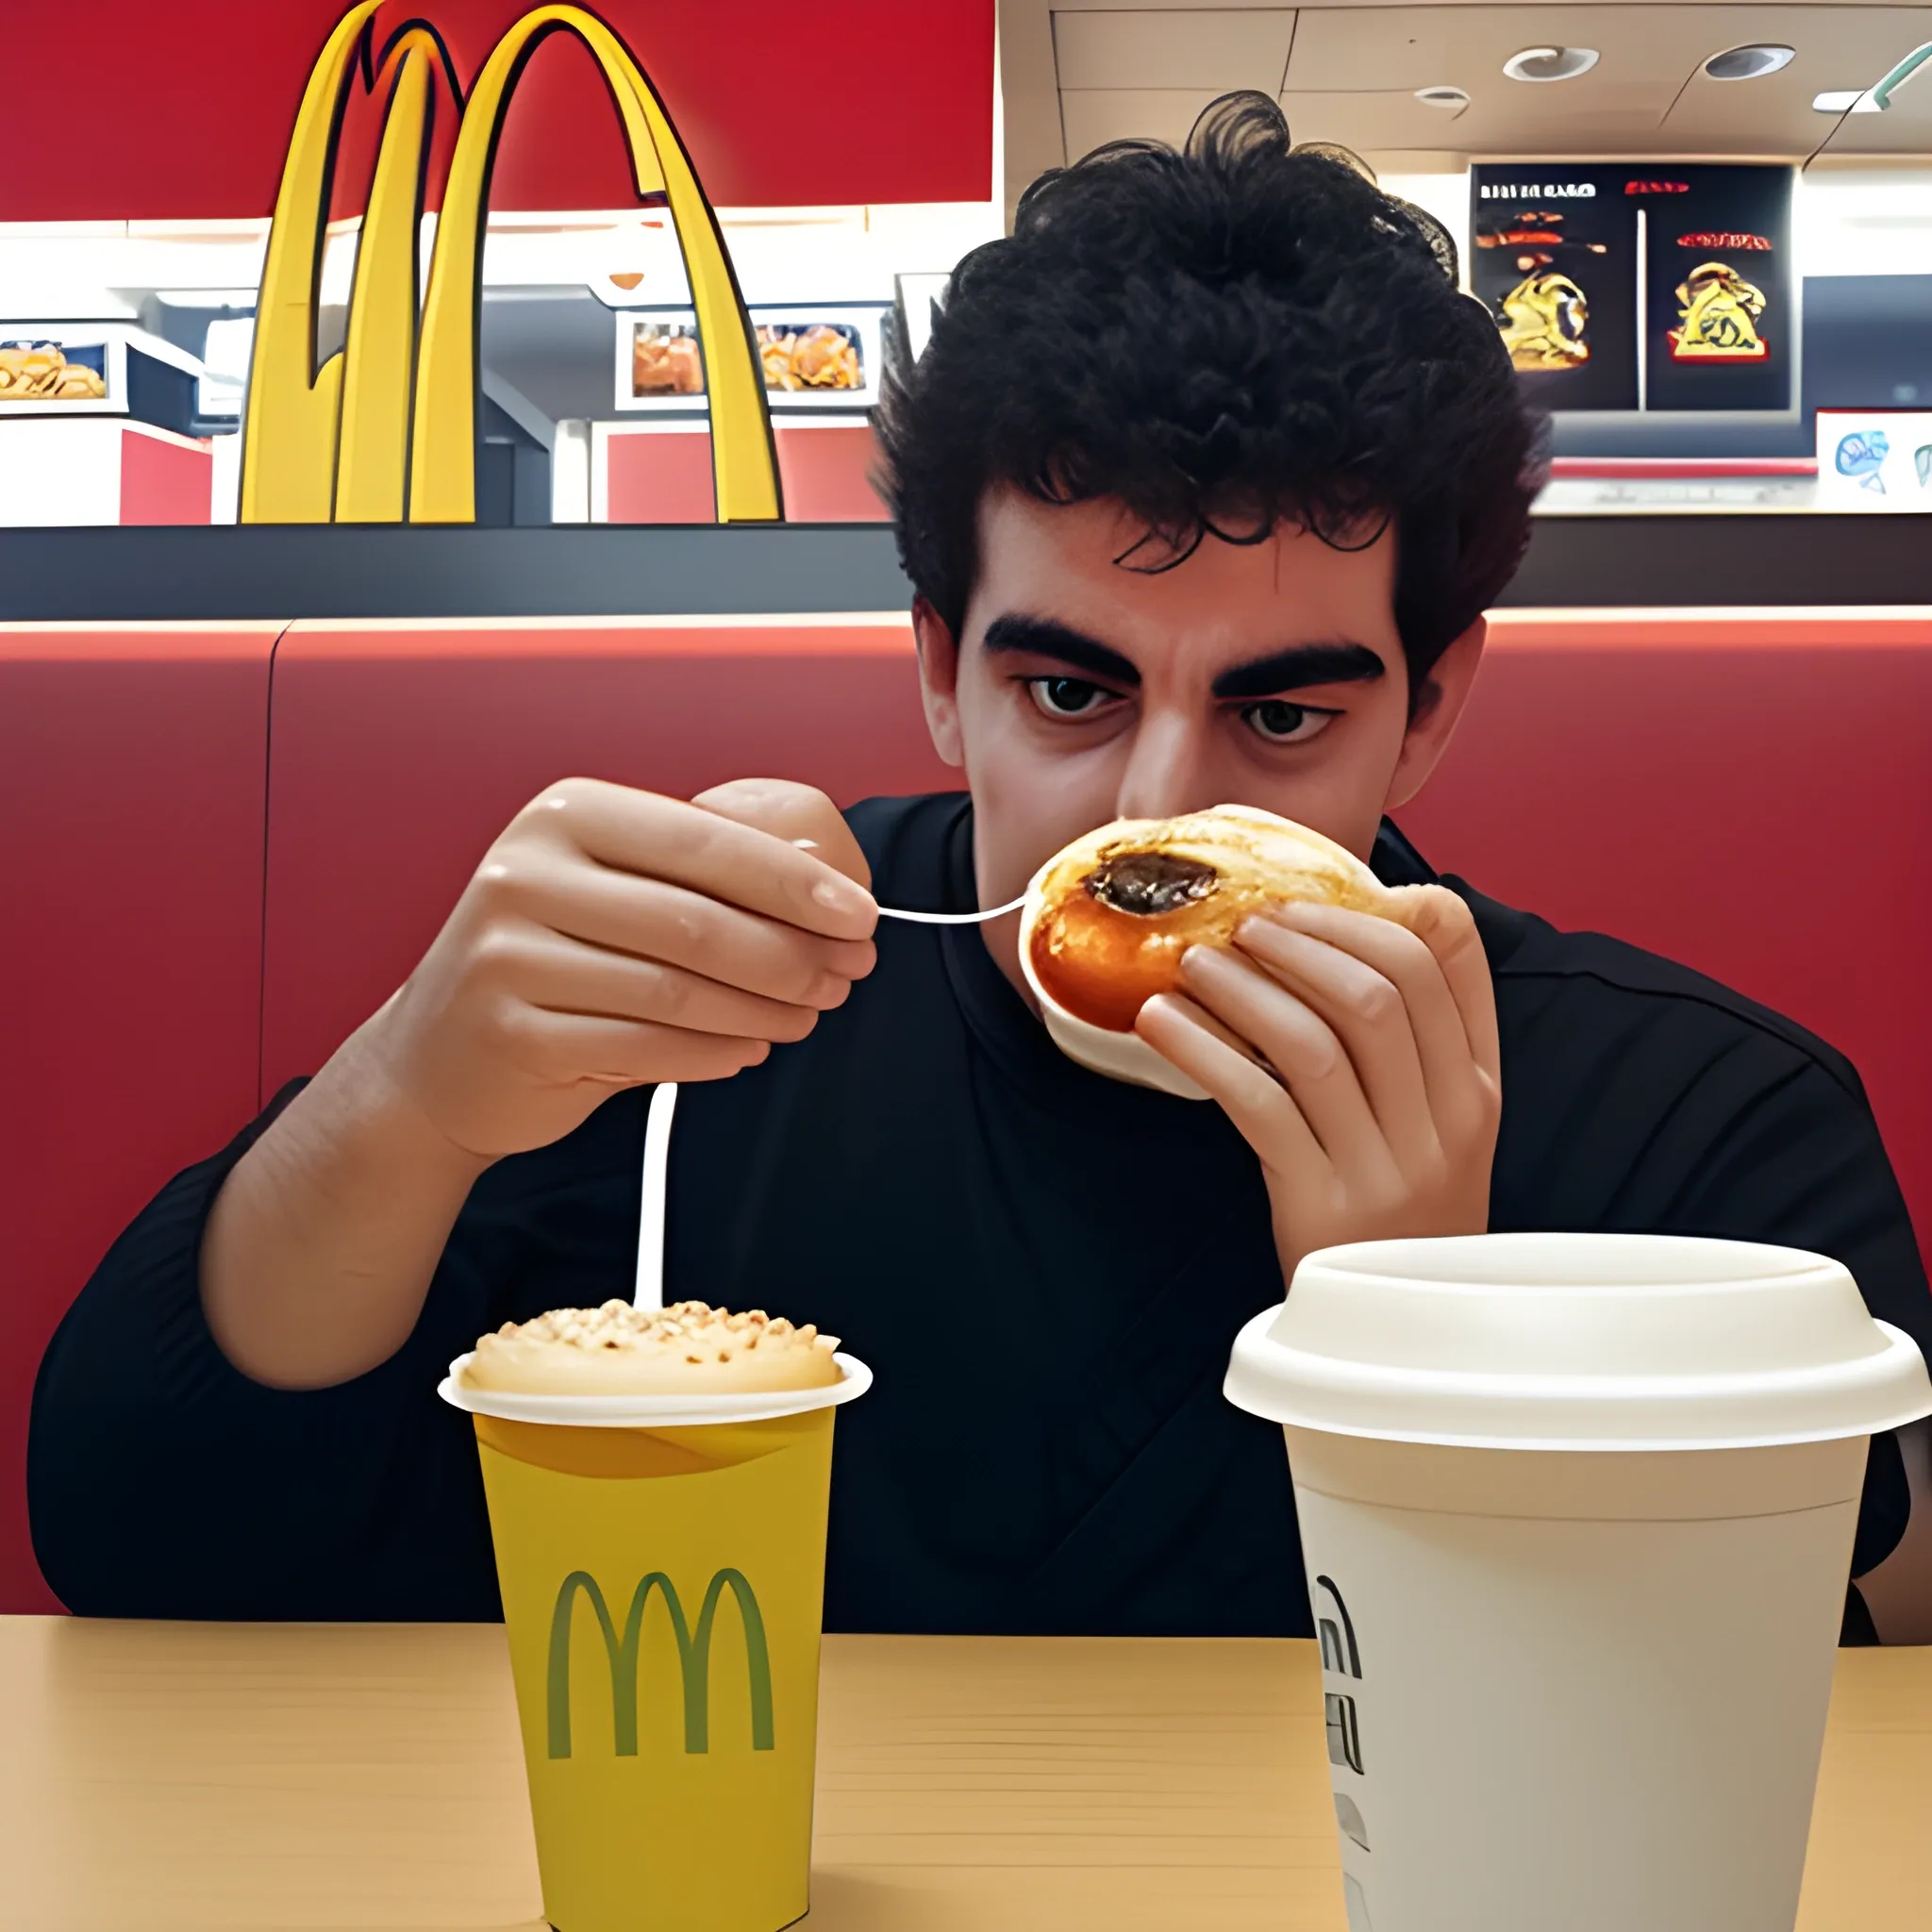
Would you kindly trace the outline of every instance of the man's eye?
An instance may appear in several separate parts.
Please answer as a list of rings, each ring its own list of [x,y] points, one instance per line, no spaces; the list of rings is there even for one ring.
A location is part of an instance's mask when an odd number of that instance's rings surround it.
[[[1330,724],[1336,714],[1331,711],[1312,709],[1282,699],[1263,700],[1243,708],[1241,716],[1251,729],[1267,742],[1277,744],[1304,742],[1314,738]]]
[[[1088,680],[1066,676],[1051,676],[1028,679],[1028,687],[1036,706],[1046,716],[1062,719],[1091,715],[1114,700],[1116,694]]]

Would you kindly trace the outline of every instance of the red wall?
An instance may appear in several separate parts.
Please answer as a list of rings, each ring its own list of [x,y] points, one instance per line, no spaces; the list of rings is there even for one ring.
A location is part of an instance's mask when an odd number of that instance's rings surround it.
[[[623,430],[605,439],[608,521],[614,523],[710,523],[716,519],[709,430]],[[889,520],[889,510],[869,481],[878,455],[874,435],[868,424],[818,425],[782,422],[774,425],[774,441],[787,522],[877,522]]]
[[[993,0],[841,0],[831,8],[778,9],[642,0],[599,0],[594,9],[621,34],[660,93],[714,205],[735,207],[982,200],[991,196]],[[350,0],[93,0],[82,17],[22,31],[54,39],[0,61],[0,221],[267,216],[272,210],[288,138],[309,67]],[[635,200],[613,110],[591,58],[560,35],[536,54],[514,97],[494,176],[492,203],[502,208],[608,208]],[[379,36],[409,17],[427,17],[443,34],[466,89],[500,33],[529,8],[524,0],[432,0],[382,9]],[[346,139],[339,213],[358,208],[374,140],[359,105]]]
[[[212,453],[205,444],[183,442],[129,426],[122,432],[120,503],[121,525],[207,525],[211,521],[213,463]]]

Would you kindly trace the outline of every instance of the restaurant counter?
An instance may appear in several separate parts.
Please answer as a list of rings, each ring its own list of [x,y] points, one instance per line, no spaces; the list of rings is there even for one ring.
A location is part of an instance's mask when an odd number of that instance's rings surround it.
[[[904,608],[910,597],[888,525],[791,524],[776,525],[564,525],[524,527],[340,525],[0,529],[0,622],[633,615]],[[1856,515],[1690,512],[1538,516],[1524,567],[1500,601],[1507,608],[1860,606],[1932,603],[1932,514]]]

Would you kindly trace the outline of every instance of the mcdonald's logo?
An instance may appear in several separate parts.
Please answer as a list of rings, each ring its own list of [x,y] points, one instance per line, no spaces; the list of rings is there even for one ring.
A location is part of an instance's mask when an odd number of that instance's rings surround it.
[[[579,1593],[588,1599],[602,1636],[609,1668],[615,1756],[637,1757],[641,1642],[645,1613],[653,1591],[661,1591],[677,1647],[683,1693],[685,1749],[688,1754],[706,1754],[709,1747],[709,1658],[718,1607],[728,1587],[740,1611],[748,1670],[753,1750],[774,1749],[772,1677],[765,1625],[752,1587],[741,1571],[724,1567],[712,1575],[693,1632],[674,1582],[662,1572],[646,1574],[634,1590],[621,1636],[597,1581],[584,1571],[571,1572],[559,1587],[552,1620],[547,1666],[548,1756],[554,1759],[572,1757],[571,1654],[575,1606]]]
[[[1341,1591],[1332,1578],[1323,1574],[1315,1578],[1316,1587],[1331,1603],[1337,1617],[1325,1615],[1318,1599],[1315,1611],[1324,1672],[1358,1680],[1364,1675],[1354,1623]],[[1357,1705],[1354,1695],[1324,1690],[1324,1716],[1330,1762],[1360,1774],[1363,1769]],[[1338,1814],[1346,1831],[1350,1821],[1340,1809],[1343,1801],[1338,1797]],[[1366,1831],[1351,1833],[1366,1847]]]
[[[514,88],[537,46],[556,32],[575,35],[599,64],[624,128],[639,193],[666,201],[690,281],[710,402],[715,498],[720,522],[776,520],[783,511],[758,350],[716,217],[657,92],[617,33],[584,7],[544,4],[525,14],[495,43],[464,100],[441,39],[426,22],[408,21],[374,54],[374,18],[382,0],[359,0],[333,30],[305,86],[276,200],[259,295],[243,439],[241,521],[474,523],[483,234],[493,158]],[[382,104],[382,131],[358,247],[344,348],[318,363],[316,339],[320,272],[339,135],[357,75]],[[458,128],[419,318],[419,247],[439,71],[458,103]]]
[[[1340,1617],[1340,1624],[1317,1610],[1318,1630],[1324,1669],[1334,1674],[1358,1678],[1363,1675],[1353,1621],[1339,1589],[1329,1576],[1320,1575],[1315,1579],[1318,1588],[1328,1596]]]

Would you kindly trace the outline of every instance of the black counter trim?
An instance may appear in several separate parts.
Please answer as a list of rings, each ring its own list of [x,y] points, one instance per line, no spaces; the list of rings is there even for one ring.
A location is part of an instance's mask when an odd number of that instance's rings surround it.
[[[359,618],[636,616],[902,610],[911,600],[888,525],[796,525],[782,526],[586,526],[515,528],[339,526],[0,529],[0,621],[190,621]],[[1932,515],[1694,514],[1540,517],[1525,566],[1500,601],[1504,607],[1848,606],[1932,604]]]

